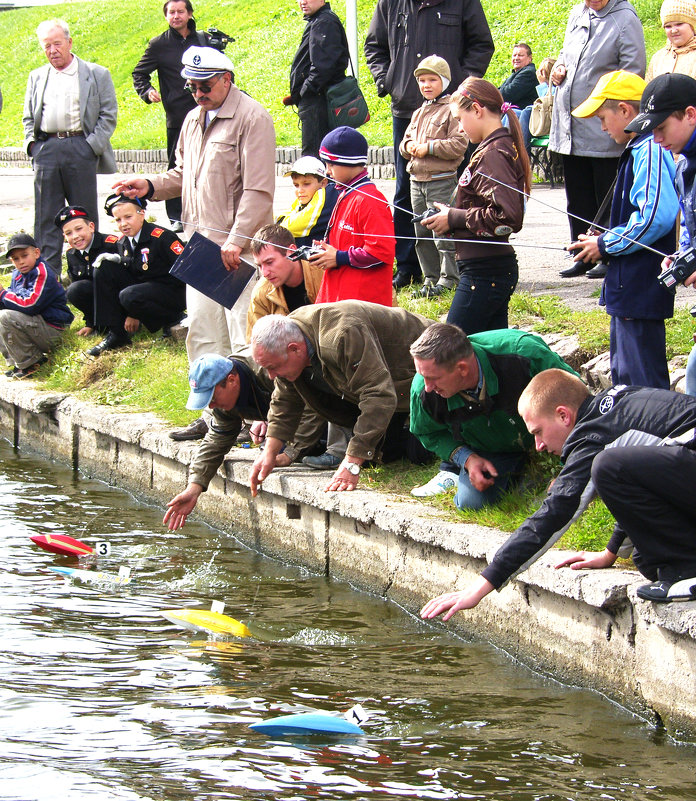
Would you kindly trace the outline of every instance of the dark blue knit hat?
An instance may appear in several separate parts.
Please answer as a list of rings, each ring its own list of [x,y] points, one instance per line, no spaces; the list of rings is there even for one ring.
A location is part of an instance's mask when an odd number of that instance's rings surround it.
[[[347,126],[341,126],[329,132],[322,140],[319,151],[319,156],[323,161],[340,165],[355,166],[367,164],[368,143],[364,136],[356,130]]]

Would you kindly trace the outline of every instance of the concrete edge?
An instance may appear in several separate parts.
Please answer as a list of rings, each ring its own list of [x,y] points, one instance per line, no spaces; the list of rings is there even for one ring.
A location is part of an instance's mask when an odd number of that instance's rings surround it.
[[[477,609],[458,614],[448,626],[467,637],[487,640],[529,666],[563,682],[595,689],[635,712],[661,722],[676,737],[696,736],[696,695],[684,690],[693,685],[696,662],[696,609],[693,604],[654,605],[636,598],[635,589],[643,582],[636,573],[624,570],[588,571],[553,570],[563,552],[552,551],[501,592],[487,598]],[[298,466],[272,473],[257,500],[250,497],[248,478],[254,451],[234,449],[197,505],[199,517],[261,552],[346,581],[362,589],[390,598],[414,613],[429,597],[468,584],[508,535],[483,526],[451,523],[425,505],[364,489],[342,494],[323,493],[326,476]],[[34,382],[20,383],[0,376],[0,430],[16,447],[37,452],[162,505],[185,485],[195,443],[176,443],[168,438],[166,425],[153,414],[142,414],[91,404],[69,395],[38,390]]]

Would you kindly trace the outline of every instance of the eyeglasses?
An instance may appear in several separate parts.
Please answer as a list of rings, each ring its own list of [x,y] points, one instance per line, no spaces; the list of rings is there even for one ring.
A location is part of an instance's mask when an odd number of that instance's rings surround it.
[[[213,83],[202,83],[187,81],[184,86],[185,91],[186,91],[193,95],[197,93],[208,94],[212,91],[215,84],[219,81],[222,76],[220,75],[213,79]]]

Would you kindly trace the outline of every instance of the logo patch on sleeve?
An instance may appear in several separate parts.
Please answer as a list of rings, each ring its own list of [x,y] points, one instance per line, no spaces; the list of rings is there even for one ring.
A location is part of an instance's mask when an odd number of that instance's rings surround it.
[[[184,248],[182,244],[177,240],[176,240],[171,244],[170,248],[173,252],[179,255],[183,252]]]
[[[111,234],[112,235],[107,235],[105,238],[105,242],[111,244],[116,243],[119,239],[119,237],[115,235]]]
[[[164,232],[163,228],[156,227],[151,231],[151,236],[155,238],[159,238]]]

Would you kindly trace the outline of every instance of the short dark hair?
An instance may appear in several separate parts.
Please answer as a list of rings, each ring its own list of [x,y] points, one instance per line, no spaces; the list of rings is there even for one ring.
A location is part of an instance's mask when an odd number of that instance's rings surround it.
[[[194,10],[192,4],[189,0],[166,0],[163,6],[162,10],[165,17],[167,12],[167,8],[170,2],[184,2],[187,11],[193,16]]]
[[[517,43],[513,45],[513,50],[516,48],[520,48],[524,49],[527,53],[527,54],[530,58],[532,55],[532,50],[530,46],[526,43],[524,42],[517,42]]]
[[[457,326],[446,323],[435,323],[427,328],[411,346],[410,351],[411,357],[423,360],[433,360],[436,365],[451,369],[457,362],[471,357],[474,352],[470,341],[464,332]]]
[[[286,228],[278,224],[274,223],[261,227],[255,234],[251,242],[250,248],[253,256],[257,256],[264,247],[272,246],[284,255],[287,253],[287,249],[295,245],[295,240],[291,232]]]

